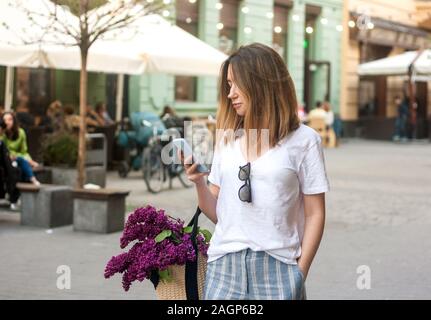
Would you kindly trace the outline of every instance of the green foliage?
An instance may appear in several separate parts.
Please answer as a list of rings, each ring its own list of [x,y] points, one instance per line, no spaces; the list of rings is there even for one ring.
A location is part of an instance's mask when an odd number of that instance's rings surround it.
[[[170,230],[164,230],[156,236],[155,241],[157,243],[158,243],[171,236],[172,235],[172,231]]]
[[[188,226],[183,228],[184,233],[192,233],[193,227],[192,226]]]
[[[208,230],[199,228],[199,233],[200,233],[204,236],[205,240],[205,242],[209,243],[211,239],[212,235],[210,231]]]
[[[166,270],[159,270],[158,273],[161,281],[168,282],[172,281],[172,276],[170,272],[169,273],[169,269],[164,269]]]
[[[65,131],[62,131],[48,135],[45,139],[42,144],[42,153],[43,161],[45,165],[56,166],[60,166],[75,167],[76,165],[78,153],[78,138],[74,135]]]

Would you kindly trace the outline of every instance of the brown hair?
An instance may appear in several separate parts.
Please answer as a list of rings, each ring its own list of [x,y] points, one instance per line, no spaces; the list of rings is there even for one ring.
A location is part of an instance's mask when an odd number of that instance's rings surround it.
[[[299,127],[298,106],[294,84],[285,64],[279,54],[271,48],[262,44],[255,43],[248,45],[242,46],[225,61],[221,68],[219,83],[219,106],[217,114],[217,129],[222,131],[244,129],[246,133],[251,129],[256,129],[259,143],[262,129],[269,129],[269,146],[273,147],[282,139]],[[249,102],[249,107],[244,117],[237,115],[228,96],[230,88],[227,79],[229,66],[231,66],[235,83]],[[232,143],[232,137],[228,138]]]
[[[5,112],[1,115],[3,122],[6,115],[11,115],[11,116],[13,120],[13,124],[11,129],[7,129],[5,130],[5,134],[8,139],[13,141],[19,138],[19,130],[20,128],[15,115],[13,112]]]

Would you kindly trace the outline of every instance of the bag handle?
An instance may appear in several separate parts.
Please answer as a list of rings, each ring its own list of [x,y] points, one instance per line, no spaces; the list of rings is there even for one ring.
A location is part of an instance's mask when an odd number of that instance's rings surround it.
[[[196,257],[195,261],[187,261],[185,265],[185,287],[187,300],[199,300],[198,283],[197,275],[198,271],[198,249],[197,245],[196,238],[198,231],[198,221],[201,210],[198,206],[195,213],[188,225],[193,227],[191,235],[191,239],[192,243],[195,253]],[[152,271],[150,276],[150,280],[153,284],[155,289],[156,289],[160,279],[157,271]]]
[[[193,226],[191,237],[192,244],[195,252],[196,257],[195,261],[187,261],[185,267],[185,285],[187,300],[199,300],[198,283],[197,275],[198,273],[198,258],[199,260],[198,249],[196,239],[197,234],[198,230],[198,221],[201,210],[198,206],[195,213],[195,214],[191,221],[189,222],[188,226]]]

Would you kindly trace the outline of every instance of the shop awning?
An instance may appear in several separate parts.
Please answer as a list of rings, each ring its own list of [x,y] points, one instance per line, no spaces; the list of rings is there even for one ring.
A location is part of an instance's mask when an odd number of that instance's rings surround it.
[[[397,75],[408,75],[409,67],[413,62],[413,75],[417,77],[424,77],[431,76],[431,49],[421,51],[418,58],[418,51],[411,51],[398,55],[361,64],[358,67],[358,74],[362,76],[371,76],[384,75],[388,76]]]

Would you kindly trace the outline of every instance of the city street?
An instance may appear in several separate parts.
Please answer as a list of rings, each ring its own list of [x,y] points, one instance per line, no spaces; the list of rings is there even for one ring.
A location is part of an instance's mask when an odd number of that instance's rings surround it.
[[[331,189],[326,198],[326,227],[321,245],[306,281],[308,299],[431,299],[431,278],[428,274],[431,267],[431,144],[424,141],[400,144],[352,139],[341,142],[340,148],[325,149],[325,158]],[[0,211],[0,299],[156,299],[151,282],[133,283],[128,293],[123,291],[119,275],[105,281],[103,276],[105,264],[114,255],[120,253],[119,240],[121,232],[105,235],[76,232],[69,226],[50,230],[20,226],[20,214],[6,210]],[[127,202],[128,210],[149,204],[165,209],[171,215],[189,220],[193,214],[197,203],[194,189],[185,189],[176,183],[173,189],[154,195],[147,192],[141,172],[132,172],[127,179],[119,178],[117,172],[109,172],[107,187],[132,190]],[[57,266],[68,265],[71,271],[71,288],[64,290],[57,289]],[[357,285],[361,265],[370,270],[370,289],[360,289]],[[213,230],[213,225],[202,215],[201,226]]]

